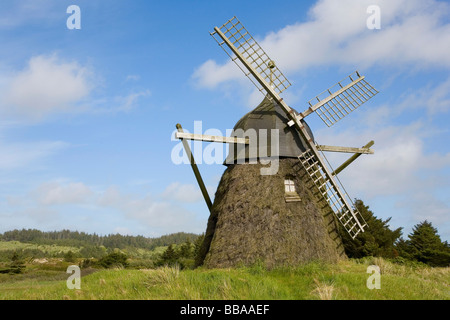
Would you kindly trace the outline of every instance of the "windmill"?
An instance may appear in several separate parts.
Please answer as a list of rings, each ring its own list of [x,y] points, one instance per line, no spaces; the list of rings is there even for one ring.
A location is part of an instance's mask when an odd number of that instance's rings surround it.
[[[258,121],[263,117],[267,120],[254,123],[262,123],[264,127],[269,122],[283,128],[282,138],[286,147],[283,155],[287,158],[287,166],[301,168],[302,178],[290,179],[291,174],[283,166],[282,171],[289,175],[285,180],[286,194],[285,201],[289,207],[289,213],[283,221],[296,218],[291,213],[293,209],[291,202],[306,200],[302,205],[303,210],[311,210],[318,216],[317,212],[329,211],[333,212],[333,218],[328,217],[326,224],[330,225],[337,221],[353,239],[365,230],[367,225],[360,213],[354,207],[350,198],[336,175],[362,154],[372,154],[373,140],[361,148],[340,147],[320,145],[315,142],[311,130],[303,119],[315,112],[327,126],[331,126],[349,114],[378,93],[357,71],[323,92],[308,102],[308,108],[300,113],[289,107],[279,95],[292,85],[237,18],[233,17],[220,27],[215,27],[211,34],[217,42],[265,97],[262,103],[253,112],[246,116],[234,128],[249,127],[257,114]],[[200,260],[206,259],[209,254],[209,261],[216,259],[224,261],[208,263],[212,266],[227,266],[239,263],[254,262],[255,254],[259,259],[265,250],[257,249],[252,252],[244,252],[247,256],[243,258],[229,258],[240,254],[227,252],[224,246],[235,247],[238,242],[227,242],[219,238],[216,231],[220,226],[227,230],[221,235],[235,233],[229,222],[224,220],[226,213],[213,211],[227,210],[214,208],[205,188],[186,140],[196,140],[234,144],[248,146],[242,157],[248,159],[249,149],[249,139],[237,136],[229,137],[215,137],[189,134],[183,132],[181,125],[177,125],[178,131],[176,137],[182,140],[211,214],[203,246]],[[269,246],[267,254],[273,251],[275,255],[279,255],[275,261],[286,258],[286,251],[278,250],[280,246],[291,246],[296,242],[302,241],[310,244],[315,241],[314,251],[320,250],[323,235],[320,230],[311,235],[312,230],[321,223],[321,218],[315,218],[318,222],[304,220],[300,224],[310,221],[314,227],[304,230],[304,235],[289,242],[281,242],[273,239],[268,242],[262,238],[258,241],[240,236],[243,245]],[[355,153],[352,157],[336,170],[332,170],[323,152],[342,152]],[[272,206],[266,202],[265,207],[259,209],[259,215],[266,212],[271,217],[262,224],[271,224],[281,209],[276,205]],[[319,196],[318,203],[310,205],[314,200],[305,189],[300,197],[294,188],[300,184],[305,186],[309,183],[314,186],[315,194]],[[226,179],[225,172],[215,197],[227,197],[230,187],[222,185]],[[274,232],[267,226],[254,228],[253,238],[259,238],[262,229]],[[235,170],[241,170],[237,177],[242,177],[244,171],[254,171],[250,166],[243,167],[231,166]],[[240,154],[231,152],[232,161],[236,161]],[[289,226],[284,232],[291,233],[295,226]],[[308,257],[312,259],[317,256],[315,252],[311,252]],[[234,221],[241,225],[247,218]],[[342,247],[337,236],[332,239]],[[264,202],[264,198],[254,203]],[[297,152],[294,159],[292,152]],[[312,242],[315,236],[320,237]],[[243,233],[241,228],[237,233]],[[265,188],[271,185],[272,181]]]

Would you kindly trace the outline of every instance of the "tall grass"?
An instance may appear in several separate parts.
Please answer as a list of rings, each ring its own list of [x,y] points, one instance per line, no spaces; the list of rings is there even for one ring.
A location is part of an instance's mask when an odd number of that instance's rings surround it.
[[[76,299],[89,300],[93,299],[114,300],[120,299],[187,300],[305,300],[310,299],[323,300],[336,299],[340,300],[365,299],[429,299],[450,300],[450,268],[431,268],[420,266],[399,265],[382,259],[371,259],[357,261],[351,260],[332,265],[312,263],[296,267],[285,267],[268,270],[261,265],[231,269],[212,269],[181,270],[177,267],[163,267],[155,269],[130,270],[126,269],[104,270],[90,274],[82,278],[81,290],[68,290],[64,280],[42,281],[38,280],[7,281],[0,284],[0,299]],[[368,290],[366,283],[368,277],[367,266],[377,264],[381,271],[381,289]]]
[[[316,287],[312,292],[312,293],[318,296],[320,300],[332,300],[333,296],[334,287],[334,283],[333,282],[329,284],[320,282],[319,280],[315,279],[314,278],[315,285],[316,283]]]

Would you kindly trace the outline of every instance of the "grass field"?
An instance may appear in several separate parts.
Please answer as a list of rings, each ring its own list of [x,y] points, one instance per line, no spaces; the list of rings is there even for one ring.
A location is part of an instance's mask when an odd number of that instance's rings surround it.
[[[0,299],[7,300],[162,300],[337,300],[450,300],[450,268],[435,268],[400,265],[389,262],[379,258],[368,258],[361,261],[349,260],[333,265],[312,263],[294,268],[283,268],[268,270],[259,265],[234,269],[208,270],[204,269],[186,270],[166,267],[154,269],[131,270],[127,269],[91,270],[82,270],[81,290],[69,290],[65,282],[70,275],[65,272],[68,264],[61,262],[52,266],[39,265],[29,266],[23,274],[14,275],[0,274]],[[381,289],[368,289],[366,283],[371,274],[367,273],[368,265],[377,265],[381,269],[380,282]]]

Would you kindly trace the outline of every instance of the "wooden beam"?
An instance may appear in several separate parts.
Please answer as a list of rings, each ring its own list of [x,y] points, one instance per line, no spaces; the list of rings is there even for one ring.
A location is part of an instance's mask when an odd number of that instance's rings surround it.
[[[335,176],[345,169],[345,168],[358,158],[360,155],[361,157],[361,153],[357,153],[351,157],[346,161],[331,174],[334,176]],[[374,141],[371,141],[362,148],[369,148],[374,145]]]
[[[349,153],[368,154],[374,154],[374,151],[368,148],[356,148],[350,147],[332,146],[320,145],[319,144],[318,149],[322,151],[333,152]]]
[[[194,134],[182,132],[176,132],[175,134],[175,138],[180,139],[195,140],[199,141],[212,142],[224,143],[239,144],[249,144],[249,139],[247,138],[228,137],[218,136],[205,135],[199,134]]]
[[[181,138],[184,147],[189,160],[190,160],[193,171],[198,183],[201,190],[203,196],[210,212],[211,212],[212,207],[212,203],[199,171],[194,159],[194,157],[189,146],[189,145],[185,139]],[[182,125],[178,124],[176,126],[178,133],[183,133]]]

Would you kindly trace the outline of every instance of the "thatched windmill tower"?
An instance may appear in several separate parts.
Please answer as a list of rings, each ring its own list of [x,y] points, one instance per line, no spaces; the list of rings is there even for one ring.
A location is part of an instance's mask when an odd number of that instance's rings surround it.
[[[220,28],[216,27],[212,35],[242,70],[247,69],[254,79],[250,78],[266,95],[261,104],[238,121],[230,138],[185,134],[179,124],[177,137],[183,141],[201,189],[211,213],[209,218],[204,242],[195,264],[210,267],[230,267],[261,262],[270,267],[282,265],[293,265],[313,260],[336,261],[345,256],[341,240],[337,232],[338,222],[353,238],[366,227],[365,221],[352,205],[351,201],[336,177],[339,170],[331,172],[322,151],[355,152],[349,163],[364,153],[372,153],[368,145],[362,148],[354,148],[319,146],[315,143],[312,132],[303,119],[315,111],[329,126],[378,93],[357,72],[326,91],[327,95],[323,100],[320,94],[305,112],[299,113],[287,106],[279,94],[291,85],[235,16]],[[225,161],[226,169],[219,184],[213,205],[210,200],[187,143],[185,139],[230,143],[230,153]],[[267,173],[268,164],[273,165],[275,169]]]

